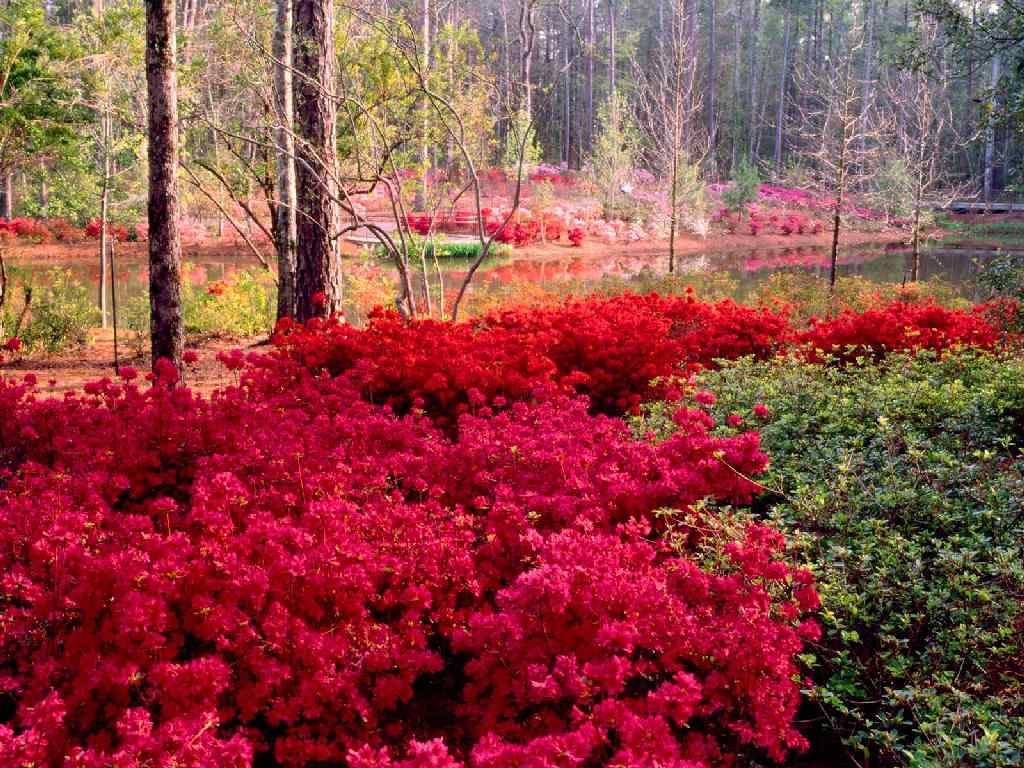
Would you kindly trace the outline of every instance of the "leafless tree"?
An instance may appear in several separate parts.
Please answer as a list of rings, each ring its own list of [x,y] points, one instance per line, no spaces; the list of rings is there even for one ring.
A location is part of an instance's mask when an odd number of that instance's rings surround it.
[[[696,87],[696,71],[693,65],[693,37],[690,33],[687,19],[688,7],[686,0],[669,0],[667,33],[663,44],[655,53],[650,62],[634,65],[638,86],[638,120],[650,148],[649,156],[668,184],[669,230],[669,272],[673,272],[675,265],[675,238],[680,226],[681,206],[686,203],[681,198],[682,176],[687,167],[696,165],[691,149],[700,144],[693,139],[699,120],[700,102]]]
[[[822,67],[804,68],[800,73],[803,92],[809,96],[801,102],[802,141],[804,145],[804,154],[821,188],[834,196],[831,206],[832,220],[832,236],[829,283],[831,293],[835,286],[839,247],[844,214],[852,191],[862,186],[870,174],[873,160],[881,143],[882,134],[872,112],[862,109],[863,85],[855,75],[856,58],[864,44],[862,34],[856,30],[851,36],[849,47],[824,61]]]
[[[889,72],[885,75],[882,90],[883,100],[891,111],[891,145],[897,156],[903,159],[911,182],[912,197],[910,204],[912,227],[912,248],[910,280],[917,282],[919,275],[922,215],[927,207],[943,207],[961,196],[969,188],[969,182],[953,174],[946,160],[950,147],[959,146],[976,138],[961,135],[952,112],[952,107],[938,73],[925,68]],[[933,38],[936,31],[923,26],[920,33],[923,38]]]

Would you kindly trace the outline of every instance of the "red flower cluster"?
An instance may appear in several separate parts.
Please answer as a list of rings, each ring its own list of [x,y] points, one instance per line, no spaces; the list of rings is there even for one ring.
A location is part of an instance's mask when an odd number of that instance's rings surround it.
[[[923,349],[942,351],[958,345],[963,345],[986,349],[992,349],[1000,339],[1000,331],[985,317],[991,307],[982,304],[970,312],[949,310],[933,303],[896,302],[886,306],[858,313],[847,310],[835,318],[825,321],[812,320],[812,328],[796,337],[798,342],[806,347],[808,356],[815,361],[825,353],[846,361],[865,354],[880,360],[889,351]]]
[[[21,238],[30,239],[42,242],[47,242],[52,239],[53,234],[44,222],[34,219],[19,217],[7,220],[0,218],[0,235],[9,238]]]
[[[573,247],[580,247],[583,242],[585,234],[583,228],[576,226],[568,230],[568,238]]]
[[[427,320],[409,323],[390,313],[377,313],[363,331],[335,321],[300,329],[284,322],[275,339],[285,352],[313,369],[354,377],[368,400],[389,405],[401,414],[421,409],[443,426],[451,427],[459,415],[481,407],[500,407],[529,397],[541,385],[588,395],[594,410],[609,414],[625,414],[663,390],[651,381],[683,372],[683,364],[709,366],[715,359],[771,355],[791,333],[784,313],[746,307],[727,301],[712,304],[685,297],[640,296],[632,294],[607,299],[572,302],[556,308],[506,311],[461,325]]]
[[[113,237],[120,242],[125,242],[129,240],[131,234],[127,226],[123,224],[118,224],[108,221],[107,228],[108,235]],[[91,239],[97,239],[100,237],[101,225],[99,221],[94,219],[88,222],[85,228],[85,236]]]
[[[461,416],[457,442],[425,420],[396,415],[359,397],[356,375],[327,378],[282,355],[253,358],[237,386],[205,399],[169,386],[171,366],[147,389],[104,380],[62,400],[34,398],[28,385],[0,380],[0,690],[5,701],[0,729],[0,764],[246,766],[253,764],[509,768],[516,766],[660,765],[693,768],[731,764],[740,750],[756,749],[776,759],[805,743],[791,724],[800,698],[795,657],[817,628],[803,616],[817,604],[809,575],[782,563],[782,536],[756,525],[734,538],[699,520],[693,503],[705,496],[745,504],[757,487],[746,479],[766,466],[756,433],[714,437],[705,411],[679,410],[677,433],[660,443],[637,440],[622,421],[589,414],[584,402],[555,394],[517,403],[498,416]],[[666,508],[674,508],[672,547],[664,536]]]

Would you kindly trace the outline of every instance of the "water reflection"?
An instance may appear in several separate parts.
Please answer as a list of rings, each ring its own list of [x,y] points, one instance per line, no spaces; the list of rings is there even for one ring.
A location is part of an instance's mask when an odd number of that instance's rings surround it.
[[[667,271],[667,254],[640,247],[609,246],[605,251],[588,253],[565,248],[538,257],[512,256],[485,266],[476,275],[472,292],[479,297],[521,282],[552,286],[562,283],[586,284],[610,277],[627,279],[646,271],[658,274]],[[831,254],[827,247],[805,246],[682,255],[678,270],[684,274],[726,273],[736,282],[738,295],[746,295],[772,275],[782,272],[804,272],[827,278]],[[880,283],[904,283],[910,278],[911,250],[905,246],[876,244],[842,249],[838,269],[839,276],[858,276]],[[981,263],[996,252],[937,248],[922,252],[919,275],[922,280],[939,279],[957,288],[967,299],[981,297],[974,280]],[[240,250],[237,256],[205,258],[196,253],[186,269],[185,278],[196,286],[227,279],[239,270],[258,266]],[[67,263],[51,262],[16,265],[13,271],[40,281],[54,266],[69,270],[75,279],[97,287],[100,281],[97,263],[76,261]],[[121,260],[116,279],[119,302],[126,302],[145,294],[148,276],[145,262]],[[393,273],[389,264],[367,256],[345,260],[345,269],[350,275],[381,280]],[[445,288],[457,286],[465,274],[465,267],[444,270]]]

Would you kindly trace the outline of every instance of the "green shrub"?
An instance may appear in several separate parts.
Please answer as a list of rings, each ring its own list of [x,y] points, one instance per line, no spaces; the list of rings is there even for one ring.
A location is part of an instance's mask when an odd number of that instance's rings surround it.
[[[99,321],[94,297],[89,287],[73,278],[70,271],[62,269],[52,269],[37,278],[29,272],[13,272],[9,276],[9,296],[5,306],[3,327],[6,334],[19,335],[27,353],[42,351],[54,353],[85,344],[88,340],[88,331]],[[31,298],[27,311],[22,312],[30,292]],[[22,327],[17,327],[19,318],[23,318]]]
[[[253,336],[269,332],[273,327],[276,317],[276,287],[270,275],[262,270],[240,270],[225,280],[202,285],[194,285],[188,279],[182,282],[182,306],[185,334],[193,336]],[[150,329],[150,311],[148,294],[144,293],[131,298],[121,311],[124,325],[136,335],[138,353],[144,351]]]
[[[437,240],[414,236],[411,239],[409,259],[414,265],[418,264],[423,252],[428,260],[432,261],[436,252],[437,258],[442,261],[447,260],[472,262],[479,257],[482,247],[479,242],[469,241],[444,242],[438,247]],[[505,258],[511,254],[511,246],[495,242],[490,245],[488,256],[489,260]],[[375,245],[374,254],[379,258],[388,258],[389,254],[382,245]]]
[[[734,413],[759,430],[772,466],[762,479],[767,491],[754,503],[753,512],[788,533],[796,557],[813,569],[820,585],[824,634],[820,647],[803,658],[814,680],[809,717],[818,725],[811,744],[843,743],[861,765],[896,764],[933,768],[1017,766],[1024,758],[1024,671],[1021,667],[1024,571],[1024,361],[963,351],[940,360],[930,355],[890,357],[886,365],[816,366],[789,360],[735,362],[701,376],[698,384],[718,395],[713,411],[721,426]],[[637,429],[663,434],[671,431],[670,406],[655,405],[638,422]],[[771,414],[761,422],[751,412],[756,403],[766,404]]]
[[[734,175],[733,183],[722,192],[722,200],[725,206],[731,211],[736,212],[757,201],[761,181],[756,168],[743,159],[739,163]]]

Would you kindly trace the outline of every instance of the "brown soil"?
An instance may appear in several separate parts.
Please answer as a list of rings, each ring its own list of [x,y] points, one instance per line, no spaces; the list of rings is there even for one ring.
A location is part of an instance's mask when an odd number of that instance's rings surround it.
[[[0,377],[21,377],[30,374],[36,376],[39,393],[45,396],[62,396],[66,392],[80,389],[86,383],[107,377],[115,378],[114,363],[113,334],[110,329],[98,329],[93,332],[89,345],[54,355],[37,355],[27,358],[9,358],[0,365]],[[258,351],[265,348],[266,336],[244,339],[231,339],[219,338],[187,343],[187,348],[198,353],[198,362],[187,367],[184,383],[194,390],[207,394],[218,388],[234,383],[234,375],[216,359],[219,353],[236,349]],[[141,376],[150,370],[150,358],[148,354],[140,356],[135,353],[135,345],[120,338],[119,342],[120,362],[122,366],[132,366]]]

